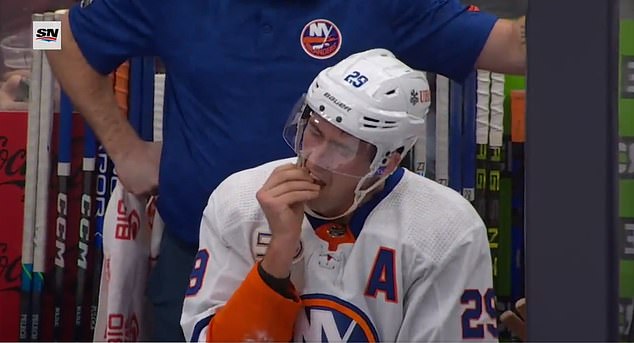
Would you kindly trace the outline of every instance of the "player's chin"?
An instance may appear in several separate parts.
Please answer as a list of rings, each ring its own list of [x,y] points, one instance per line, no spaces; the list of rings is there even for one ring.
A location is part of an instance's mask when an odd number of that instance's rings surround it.
[[[312,210],[318,214],[323,216],[330,217],[336,216],[341,214],[349,208],[351,204],[347,204],[342,203],[336,199],[329,198],[322,195],[320,197],[306,202],[306,205]]]
[[[318,213],[323,213],[329,210],[329,205],[328,207],[326,200],[325,202],[323,198],[321,195],[313,199],[307,201],[306,204],[310,209]]]

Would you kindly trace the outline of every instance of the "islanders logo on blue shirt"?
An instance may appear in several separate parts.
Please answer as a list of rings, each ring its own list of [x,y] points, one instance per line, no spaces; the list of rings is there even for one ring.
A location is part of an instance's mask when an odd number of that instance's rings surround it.
[[[305,52],[311,57],[319,59],[326,59],[335,55],[339,50],[342,44],[342,36],[338,27],[331,21],[324,19],[315,19],[304,26],[300,36],[300,43]]]

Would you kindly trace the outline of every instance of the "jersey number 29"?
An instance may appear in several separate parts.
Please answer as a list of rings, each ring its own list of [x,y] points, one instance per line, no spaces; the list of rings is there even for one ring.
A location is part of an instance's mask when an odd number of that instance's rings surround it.
[[[497,338],[498,336],[496,324],[497,314],[495,307],[495,293],[493,289],[489,288],[482,296],[481,292],[477,289],[466,289],[461,297],[461,303],[470,306],[469,308],[465,309],[462,315],[462,334],[464,339],[483,339],[485,336],[485,325],[481,324],[473,325],[472,321],[478,322],[484,311],[494,324],[490,323],[486,324],[486,331],[493,337]]]

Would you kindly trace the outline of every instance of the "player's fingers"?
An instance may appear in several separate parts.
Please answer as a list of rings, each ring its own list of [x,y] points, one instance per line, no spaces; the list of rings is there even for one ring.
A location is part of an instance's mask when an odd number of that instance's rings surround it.
[[[500,321],[515,335],[522,341],[526,341],[526,329],[525,322],[517,316],[514,312],[510,311],[505,311],[500,317]]]
[[[275,170],[269,177],[265,183],[262,188],[265,189],[271,189],[283,183],[291,181],[301,181],[312,182],[312,178],[306,169],[300,168],[292,165],[287,168],[280,168]]]
[[[280,171],[296,168],[295,164],[289,163],[285,164],[284,164],[277,167],[273,170],[273,173]]]
[[[288,181],[280,184],[272,188],[267,190],[267,194],[271,197],[278,197],[289,192],[306,190],[309,191],[319,191],[321,187],[311,181],[303,180],[298,181]]]
[[[279,200],[287,204],[291,205],[304,202],[310,200],[317,198],[319,195],[318,191],[303,190],[301,191],[296,191],[288,192],[278,197]]]
[[[517,311],[521,317],[521,318],[525,320],[526,318],[526,299],[524,298],[522,298],[518,300],[515,305]]]

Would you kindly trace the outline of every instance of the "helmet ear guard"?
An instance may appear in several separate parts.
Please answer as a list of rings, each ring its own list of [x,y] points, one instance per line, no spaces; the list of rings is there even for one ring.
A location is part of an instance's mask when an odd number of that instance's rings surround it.
[[[378,166],[374,174],[376,176],[383,176],[391,161],[392,156],[395,154],[399,154],[400,157],[398,161],[396,161],[396,166],[401,161],[403,157],[403,156],[402,152],[406,149],[402,146],[395,150],[386,152],[383,157],[380,161]]]

